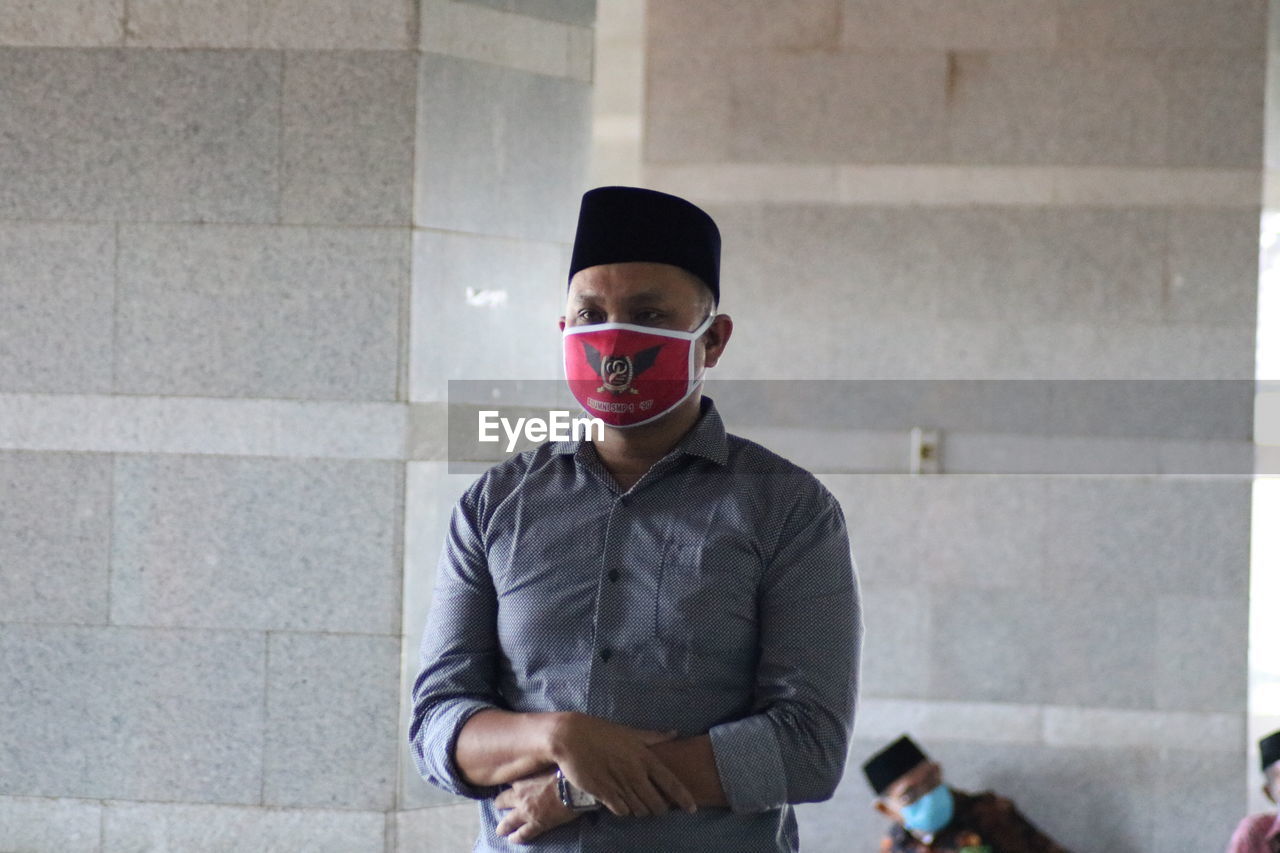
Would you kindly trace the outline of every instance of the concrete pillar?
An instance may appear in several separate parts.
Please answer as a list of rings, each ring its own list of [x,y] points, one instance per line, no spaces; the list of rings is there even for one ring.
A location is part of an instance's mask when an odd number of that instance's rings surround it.
[[[470,850],[473,807],[435,796],[407,770],[402,704],[439,541],[417,527],[455,488],[438,470],[445,378],[504,376],[525,366],[534,341],[552,340],[534,377],[555,375],[554,329],[530,332],[525,314],[556,305],[587,154],[594,0],[527,3],[390,0],[259,3],[132,0],[57,3],[0,3],[0,507],[0,847],[56,851],[287,849],[344,850]]]

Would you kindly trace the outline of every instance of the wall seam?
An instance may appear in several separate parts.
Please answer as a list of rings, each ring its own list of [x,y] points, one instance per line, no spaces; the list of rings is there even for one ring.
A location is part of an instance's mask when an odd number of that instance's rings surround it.
[[[260,790],[257,806],[266,806],[265,797],[267,756],[270,727],[270,706],[269,702],[270,684],[270,663],[271,631],[263,631],[264,652],[263,691],[262,746],[260,756]]]
[[[105,610],[104,625],[109,626],[114,624],[112,614],[113,609],[112,600],[114,553],[114,527],[116,496],[116,478],[115,474],[117,461],[115,454],[108,454],[108,480],[106,566]]]
[[[384,813],[384,853],[395,853],[398,846],[398,829],[396,823],[396,813],[394,805],[392,809]]]
[[[267,225],[284,226],[285,212],[284,192],[285,186],[285,106],[289,50],[281,49],[279,53],[279,83],[277,109],[277,151],[276,208],[276,221]]]
[[[92,218],[79,219],[73,218],[40,218],[12,217],[0,215],[0,225],[130,225],[160,227],[180,227],[189,226],[235,228],[274,229],[278,228],[308,230],[325,228],[333,230],[344,229],[400,231],[406,226],[402,223],[308,221],[277,222],[254,220],[180,219],[159,220]]]
[[[99,809],[98,819],[98,843],[96,847],[97,851],[104,851],[107,838],[106,832],[107,812],[108,806],[106,800],[97,801]]]
[[[395,773],[391,803],[386,813],[384,844],[386,853],[393,853],[399,849],[399,818],[405,798],[406,746],[402,736],[404,720],[404,697],[406,688],[405,643],[403,635],[406,600],[405,539],[407,519],[407,487],[413,428],[410,408],[402,435],[401,459],[397,462],[397,502],[393,556],[393,576],[398,579],[399,603],[396,615],[397,669],[394,681],[396,688]],[[409,408],[412,404],[412,347],[414,330],[412,313],[417,261],[415,223],[419,200],[419,151],[421,140],[419,124],[423,78],[422,30],[423,26],[423,0],[415,0],[417,26],[413,44],[413,99],[411,111],[412,142],[409,169],[410,191],[406,248],[408,254],[405,279],[401,290],[397,382],[397,401]]]
[[[136,797],[94,797],[74,795],[67,796],[30,793],[0,793],[0,803],[9,800],[26,800],[53,803],[71,802],[80,805],[101,807],[104,811],[113,806],[128,806],[133,805],[184,808],[198,808],[216,810],[254,810],[263,811],[261,804],[239,800],[190,800],[152,799]],[[361,815],[386,814],[383,810],[373,807],[349,807],[338,804],[321,805],[283,805],[267,806],[265,813],[305,813],[316,812],[346,815]],[[407,811],[467,804],[465,801],[460,803],[445,803],[434,806],[421,806]]]
[[[117,458],[115,453],[108,453],[108,483],[105,604],[104,625],[113,625],[113,611],[112,592],[113,588],[115,507],[117,499],[116,488],[116,476]],[[120,222],[114,222],[112,232],[112,322],[111,345],[111,378],[108,395],[113,397],[118,387],[119,349],[119,276],[120,244]]]
[[[265,629],[261,628],[192,626],[179,624],[169,625],[122,623],[104,624],[100,623],[40,621],[8,618],[0,621],[0,625],[32,627],[54,627],[99,630],[110,627],[124,630],[153,631],[175,634],[187,633],[248,634],[260,634],[268,630],[273,634],[282,636],[293,635],[304,637],[320,636],[370,639],[397,638],[383,631],[370,631],[366,632],[292,628],[284,629]]]
[[[422,11],[422,0],[417,0],[418,38],[411,53],[415,56],[413,75],[413,100],[411,112],[412,142],[408,176],[410,189],[408,217],[407,242],[408,263],[401,293],[399,325],[400,335],[398,353],[396,401],[406,403],[411,402],[412,309],[416,260],[415,220],[418,202],[418,183],[419,115],[422,79],[422,53],[419,48],[421,41]],[[404,456],[408,456],[408,436],[406,432]]]
[[[404,630],[405,586],[404,558],[405,554],[404,540],[407,512],[406,505],[407,475],[408,461],[400,461],[394,467],[395,480],[394,484],[395,494],[392,514],[394,527],[392,542],[392,576],[399,579],[399,592],[397,596],[397,605],[394,610],[390,636],[398,639],[403,637]]]
[[[1160,286],[1160,318],[1162,326],[1175,322],[1173,316],[1173,266],[1171,258],[1173,251],[1173,230],[1172,213],[1170,209],[1161,211],[1162,242]]]
[[[120,244],[120,222],[113,222],[112,237],[112,317],[111,346],[111,374],[108,395],[114,395],[118,389],[119,347],[119,282],[120,272],[119,268]]]

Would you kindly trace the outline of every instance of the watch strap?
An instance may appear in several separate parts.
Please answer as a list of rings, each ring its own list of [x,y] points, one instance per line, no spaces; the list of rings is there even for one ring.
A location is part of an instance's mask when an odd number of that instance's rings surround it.
[[[598,809],[601,805],[595,796],[574,786],[561,770],[557,769],[556,776],[557,790],[561,803],[573,811],[583,812]]]

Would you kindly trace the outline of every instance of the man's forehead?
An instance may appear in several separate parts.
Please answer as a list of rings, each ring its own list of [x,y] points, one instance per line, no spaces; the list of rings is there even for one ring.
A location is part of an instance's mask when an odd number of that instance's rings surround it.
[[[653,280],[666,281],[680,279],[696,280],[696,276],[688,270],[678,265],[653,261],[622,261],[595,265],[582,269],[575,273],[571,280],[613,280],[644,281]]]
[[[577,303],[611,301],[621,301],[625,304],[685,303],[698,301],[705,289],[697,278],[682,268],[669,264],[642,262],[596,265],[580,271],[570,280],[569,301]]]

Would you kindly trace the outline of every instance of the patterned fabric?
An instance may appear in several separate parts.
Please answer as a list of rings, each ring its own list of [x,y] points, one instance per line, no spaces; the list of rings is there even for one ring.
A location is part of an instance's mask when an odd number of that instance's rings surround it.
[[[1226,853],[1280,853],[1280,814],[1271,814],[1264,813],[1249,816],[1243,819],[1237,827],[1228,845]]]
[[[840,505],[811,474],[752,442],[726,433],[712,401],[704,397],[701,418],[677,446],[623,494],[588,442],[548,443],[491,468],[465,493],[453,511],[422,648],[410,733],[412,752],[423,777],[448,791],[482,800],[479,851],[525,850],[493,834],[500,815],[490,800],[501,789],[471,787],[460,776],[451,756],[459,731],[473,713],[492,706],[517,711],[577,710],[626,725],[693,735],[709,732],[719,775],[731,807],[632,819],[596,811],[536,838],[533,849],[551,851],[796,851],[799,845],[792,803],[829,798],[842,775],[856,697],[862,628],[856,576]]]
[[[1066,853],[1065,849],[1046,836],[1024,817],[1010,800],[989,792],[973,795],[952,789],[955,803],[954,814],[949,824],[927,844],[896,823],[881,844],[881,853],[1005,853]]]

